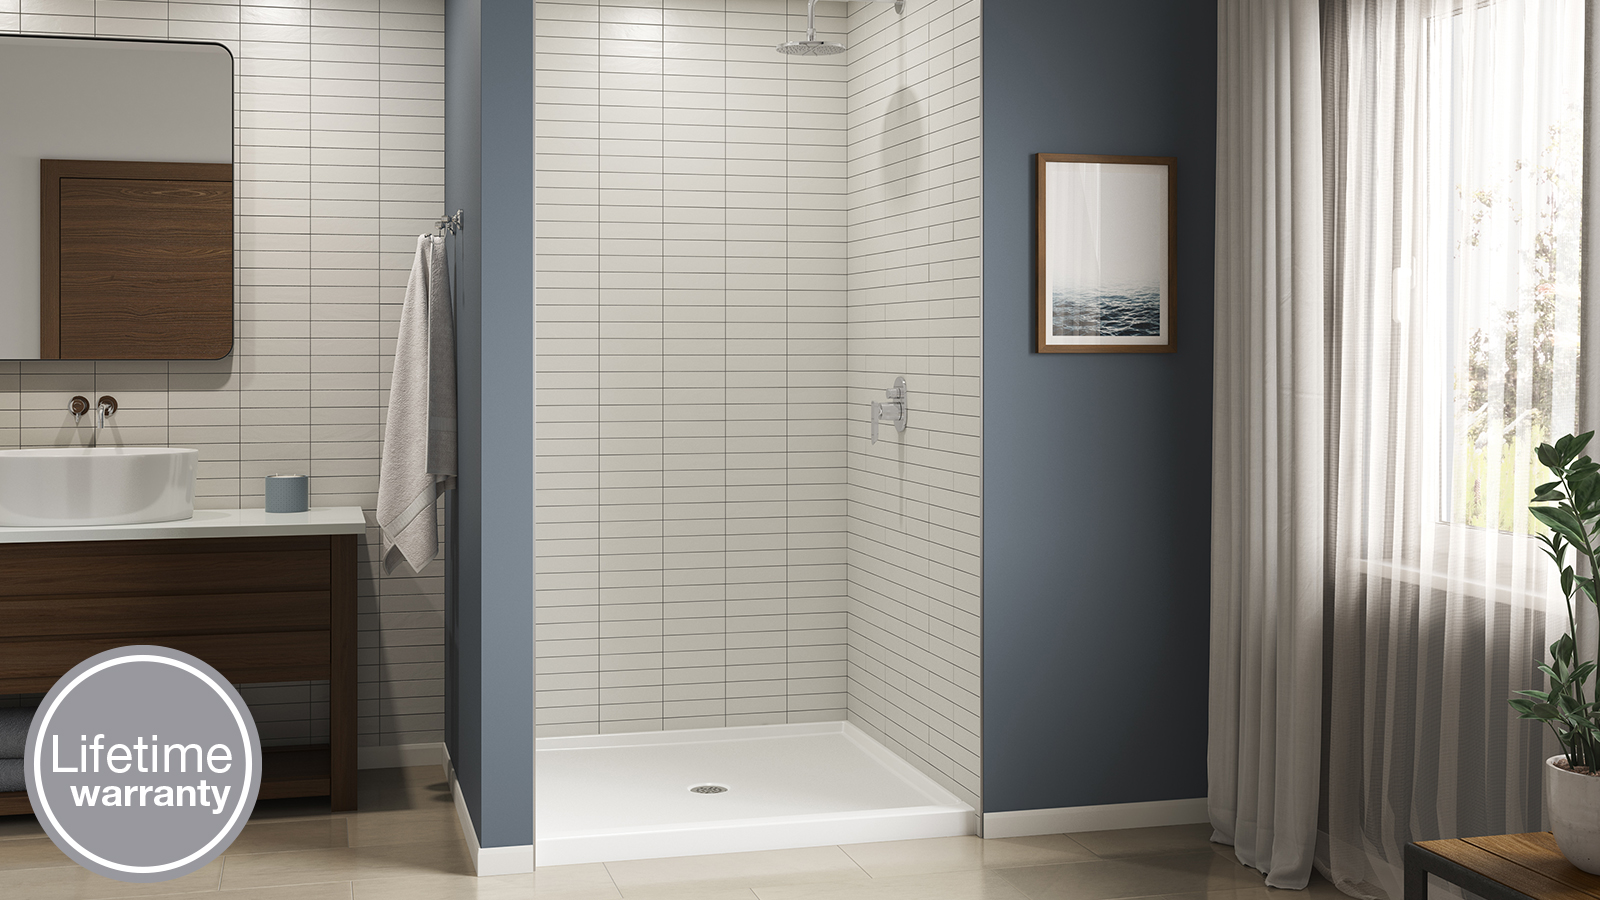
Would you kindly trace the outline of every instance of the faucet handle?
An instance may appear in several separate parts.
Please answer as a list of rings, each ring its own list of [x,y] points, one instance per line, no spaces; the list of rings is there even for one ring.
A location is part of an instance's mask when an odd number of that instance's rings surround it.
[[[73,397],[69,404],[69,411],[74,417],[75,425],[79,423],[81,417],[89,412],[91,408],[88,399],[80,395]]]
[[[107,417],[114,415],[118,408],[118,404],[115,398],[108,395],[103,395],[99,400],[99,408],[103,413]]]

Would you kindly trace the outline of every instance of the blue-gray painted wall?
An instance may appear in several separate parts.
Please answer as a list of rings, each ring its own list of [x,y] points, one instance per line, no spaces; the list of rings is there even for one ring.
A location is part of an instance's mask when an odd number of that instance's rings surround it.
[[[465,228],[456,245],[460,477],[451,512],[454,535],[449,572],[447,744],[481,847],[531,845],[533,838],[533,468],[531,407],[533,382],[533,8],[526,0],[446,0],[446,208],[464,210]]]
[[[1195,0],[997,0],[983,9],[984,218],[983,787],[985,812],[1189,798],[1205,796],[1216,51],[1216,3]],[[1174,156],[1178,158],[1174,354],[1036,354],[1034,348],[1034,158],[1037,152]]]

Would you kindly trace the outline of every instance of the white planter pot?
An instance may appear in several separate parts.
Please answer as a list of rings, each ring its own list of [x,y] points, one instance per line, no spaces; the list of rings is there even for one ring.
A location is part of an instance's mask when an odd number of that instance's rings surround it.
[[[1554,835],[1562,854],[1578,868],[1590,873],[1600,875],[1600,777],[1580,774],[1558,767],[1556,763],[1565,759],[1561,754],[1547,759],[1545,775],[1546,801]]]

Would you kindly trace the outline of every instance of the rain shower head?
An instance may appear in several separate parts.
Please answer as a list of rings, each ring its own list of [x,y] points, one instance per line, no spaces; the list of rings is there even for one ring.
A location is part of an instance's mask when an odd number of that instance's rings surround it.
[[[808,0],[807,13],[807,36],[805,40],[787,42],[777,46],[778,52],[788,55],[803,56],[830,56],[845,52],[846,48],[843,44],[818,40],[816,36],[814,12],[817,0]],[[893,2],[896,14],[903,14],[906,0],[876,0],[876,2]]]
[[[782,54],[798,56],[829,56],[845,52],[845,48],[842,44],[821,41],[816,38],[815,20],[814,16],[816,0],[808,0],[807,11],[807,36],[805,40],[788,42],[778,45],[776,49]]]
[[[778,45],[776,49],[781,53],[788,55],[805,56],[828,56],[845,52],[846,48],[842,44],[826,42],[812,38],[804,41],[793,41]]]

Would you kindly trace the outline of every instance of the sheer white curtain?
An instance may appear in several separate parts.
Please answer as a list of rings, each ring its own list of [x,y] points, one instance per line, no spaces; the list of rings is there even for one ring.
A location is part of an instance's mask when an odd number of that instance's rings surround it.
[[[1316,828],[1321,715],[1321,627],[1323,614],[1324,396],[1322,138],[1317,0],[1222,0],[1219,4],[1219,82],[1213,460],[1210,717],[1208,743],[1209,813],[1217,841],[1234,845],[1239,860],[1266,873],[1269,886],[1302,889],[1309,879]]]
[[[1552,567],[1529,537],[1528,497],[1544,478],[1533,448],[1576,429],[1583,137],[1583,0],[1329,0],[1324,4],[1325,114],[1328,130],[1330,370],[1328,570],[1332,581],[1325,820],[1317,864],[1340,888],[1360,896],[1401,896],[1400,847],[1411,840],[1540,829],[1541,760],[1553,752],[1544,728],[1514,719],[1505,702],[1514,690],[1540,684],[1535,668],[1565,617]]]

